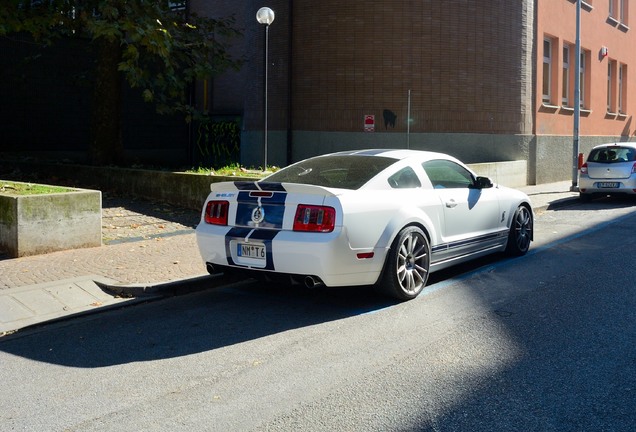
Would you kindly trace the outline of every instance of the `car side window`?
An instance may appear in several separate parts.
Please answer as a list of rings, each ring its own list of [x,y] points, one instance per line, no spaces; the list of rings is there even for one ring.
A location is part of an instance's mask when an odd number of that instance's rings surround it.
[[[443,188],[470,188],[474,186],[474,179],[472,173],[460,165],[452,161],[444,160],[432,160],[423,163],[422,166],[429,178],[434,188],[438,189]]]
[[[417,175],[414,170],[410,167],[406,167],[389,177],[388,182],[391,187],[396,189],[409,188],[416,188],[421,186],[421,183]]]

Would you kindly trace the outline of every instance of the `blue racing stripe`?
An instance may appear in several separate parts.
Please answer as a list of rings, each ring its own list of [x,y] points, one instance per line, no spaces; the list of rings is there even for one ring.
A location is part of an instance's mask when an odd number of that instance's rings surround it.
[[[287,193],[280,193],[282,192],[273,193],[271,197],[263,197],[251,196],[251,191],[242,191],[238,193],[237,202],[237,210],[235,222],[235,226],[247,226],[256,228],[263,227],[278,229],[282,229]],[[259,212],[262,220],[258,222],[254,220],[255,212]]]

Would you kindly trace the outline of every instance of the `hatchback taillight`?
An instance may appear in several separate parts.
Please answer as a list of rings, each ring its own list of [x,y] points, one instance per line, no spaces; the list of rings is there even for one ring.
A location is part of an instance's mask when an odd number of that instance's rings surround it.
[[[209,201],[206,206],[204,219],[206,223],[216,225],[227,225],[228,221],[228,217],[229,201]]]
[[[632,169],[631,173],[634,174],[636,173],[636,163],[634,163],[632,167]]]
[[[335,208],[324,206],[306,205],[300,204],[297,208],[294,220],[293,229],[294,231],[317,232],[322,232],[324,233],[333,231],[335,224]]]
[[[581,165],[580,172],[582,174],[587,174],[588,172],[588,167],[587,163],[583,163],[585,164]]]

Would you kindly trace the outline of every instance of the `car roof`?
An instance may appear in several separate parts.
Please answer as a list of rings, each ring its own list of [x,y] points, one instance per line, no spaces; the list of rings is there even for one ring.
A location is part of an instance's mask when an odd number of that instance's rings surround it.
[[[343,151],[324,155],[322,156],[343,155],[380,156],[400,160],[411,158],[421,160],[440,159],[438,158],[456,160],[454,157],[443,153],[428,151],[405,149],[364,149],[362,150],[357,150]]]
[[[632,142],[616,142],[612,143],[607,143],[598,145],[593,147],[592,150],[601,148],[616,147],[628,147],[632,149],[636,150],[636,143]]]

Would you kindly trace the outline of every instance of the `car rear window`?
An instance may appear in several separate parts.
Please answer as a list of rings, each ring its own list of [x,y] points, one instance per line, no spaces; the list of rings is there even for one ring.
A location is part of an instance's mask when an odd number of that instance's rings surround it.
[[[611,147],[605,147],[594,149],[591,151],[587,161],[590,162],[606,163],[629,162],[636,161],[636,152],[630,147],[613,146]]]
[[[266,178],[266,182],[280,182],[310,184],[325,187],[351,189],[358,189],[387,167],[396,162],[396,159],[378,156],[350,155],[334,155],[311,158],[280,170]]]

